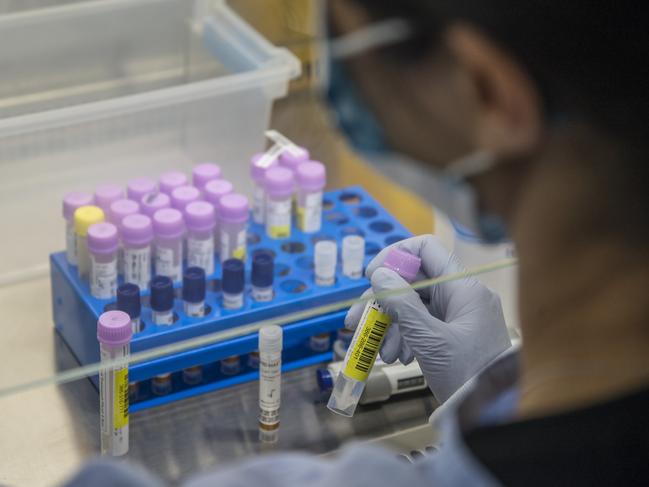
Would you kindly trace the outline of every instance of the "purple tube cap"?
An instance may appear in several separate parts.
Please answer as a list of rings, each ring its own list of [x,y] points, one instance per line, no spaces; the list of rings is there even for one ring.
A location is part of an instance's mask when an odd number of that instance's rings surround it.
[[[121,238],[125,246],[142,246],[150,244],[154,237],[152,221],[148,216],[139,214],[134,214],[125,217],[122,221],[121,230]]]
[[[128,344],[131,340],[132,334],[131,318],[125,311],[113,310],[102,313],[99,318],[97,325],[97,337],[98,341],[106,345],[119,346]]]
[[[115,225],[119,227],[122,223],[122,221],[126,216],[138,213],[140,209],[140,205],[135,201],[128,199],[122,199],[114,201],[110,206],[109,213],[110,221]]]
[[[140,202],[143,196],[149,193],[154,192],[158,189],[156,183],[153,179],[146,177],[141,177],[130,180],[127,184],[127,196],[128,198],[137,202]]]
[[[264,188],[267,194],[272,197],[289,197],[293,193],[294,187],[294,177],[292,171],[284,167],[274,167],[266,171],[264,179]]]
[[[156,211],[167,208],[171,208],[171,200],[169,196],[164,193],[153,192],[145,195],[140,199],[142,213],[152,218]]]
[[[216,164],[210,162],[206,162],[197,165],[193,168],[192,175],[192,179],[194,186],[202,190],[206,184],[210,181],[220,179],[222,171],[220,167]]]
[[[177,171],[169,171],[161,175],[159,179],[159,187],[160,191],[164,193],[171,194],[174,188],[187,185],[188,184],[188,180],[185,174],[181,172]]]
[[[209,202],[217,208],[220,206],[220,199],[224,196],[232,193],[234,188],[232,183],[226,180],[221,179],[208,182],[204,188],[204,196],[205,200]]]
[[[219,216],[222,221],[233,222],[235,223],[248,221],[249,211],[248,199],[242,195],[237,193],[233,193],[224,196],[220,199]]]
[[[211,203],[203,201],[196,201],[187,205],[185,209],[185,222],[188,230],[195,231],[210,231],[214,229],[216,222],[216,216],[214,207]]]
[[[250,167],[250,175],[253,180],[258,183],[263,184],[264,175],[269,168],[273,167],[278,165],[278,161],[276,157],[272,157],[261,159],[267,154],[263,153],[259,153],[252,157]]]
[[[114,184],[103,184],[96,187],[95,192],[95,202],[97,205],[105,210],[108,210],[112,202],[124,198],[124,193],[123,189],[119,186]]]
[[[315,161],[307,161],[298,166],[295,172],[297,181],[300,187],[308,191],[319,191],[323,189],[326,183],[326,168],[322,163]]]
[[[75,210],[82,206],[94,205],[94,198],[92,194],[85,192],[70,192],[65,195],[63,199],[63,215],[66,220],[70,220],[73,218]]]
[[[185,231],[185,227],[182,214],[179,210],[171,208],[167,208],[156,211],[153,217],[153,224],[155,235],[159,237],[170,239],[181,237]]]
[[[185,207],[190,203],[201,199],[201,193],[199,189],[193,186],[184,185],[176,188],[172,190],[171,197],[172,207],[173,207],[179,210],[184,211]]]
[[[390,250],[383,263],[383,267],[390,269],[397,273],[407,281],[412,282],[414,281],[421,265],[421,259],[418,257],[398,248],[394,248]]]
[[[110,223],[102,222],[91,225],[88,229],[87,240],[88,238],[88,249],[91,254],[102,255],[113,253],[117,250],[119,242],[117,227]]]
[[[279,163],[282,166],[294,170],[300,164],[309,160],[310,156],[309,151],[302,147],[295,147],[295,148],[284,150],[280,156]]]

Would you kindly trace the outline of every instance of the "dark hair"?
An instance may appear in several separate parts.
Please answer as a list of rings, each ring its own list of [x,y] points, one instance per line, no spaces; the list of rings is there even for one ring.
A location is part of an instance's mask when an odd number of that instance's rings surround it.
[[[441,35],[446,27],[456,22],[466,22],[478,29],[512,55],[524,68],[535,82],[543,100],[546,117],[549,123],[580,121],[616,141],[618,155],[602,167],[592,169],[611,175],[609,207],[617,220],[632,236],[649,239],[647,216],[649,212],[649,99],[649,6],[646,2],[565,0],[558,1],[540,0],[353,0],[365,8],[375,20],[396,17],[404,19],[413,26],[415,34],[412,39],[385,51],[405,63],[416,62],[418,57],[440,45]]]

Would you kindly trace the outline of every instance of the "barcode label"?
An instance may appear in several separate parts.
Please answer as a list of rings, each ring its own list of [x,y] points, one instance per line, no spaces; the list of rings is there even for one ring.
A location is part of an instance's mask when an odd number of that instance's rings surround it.
[[[345,375],[359,381],[365,381],[375,361],[390,322],[390,317],[375,307],[369,307],[359,325],[360,329],[351,346],[344,370]]]

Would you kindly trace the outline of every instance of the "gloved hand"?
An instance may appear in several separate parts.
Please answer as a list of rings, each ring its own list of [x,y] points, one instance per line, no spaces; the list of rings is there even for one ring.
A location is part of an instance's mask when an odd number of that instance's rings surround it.
[[[406,365],[416,358],[435,397],[441,404],[468,380],[511,345],[499,297],[472,276],[461,279],[417,290],[410,290],[379,299],[381,305],[392,320],[380,352],[381,358],[389,364],[398,359]],[[373,286],[363,296],[407,287],[408,283],[396,273],[381,266],[391,247],[396,246],[422,259],[422,265],[415,282],[462,271],[463,268],[455,256],[447,251],[436,236],[426,235],[404,240],[382,250],[367,267],[366,274]],[[349,311],[345,320],[346,328],[355,329],[361,317],[365,304],[357,303]]]

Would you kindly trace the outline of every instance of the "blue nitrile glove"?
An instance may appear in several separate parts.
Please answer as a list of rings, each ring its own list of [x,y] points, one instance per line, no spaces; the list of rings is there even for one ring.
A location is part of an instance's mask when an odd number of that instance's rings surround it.
[[[481,370],[511,345],[504,318],[499,297],[472,276],[417,290],[412,290],[379,299],[381,305],[392,320],[380,352],[381,357],[387,364],[399,360],[406,365],[416,358],[433,393],[439,402],[444,402],[469,379]],[[392,244],[421,258],[422,264],[415,282],[462,271],[463,267],[454,255],[448,252],[437,237],[430,235],[423,235]],[[362,296],[408,287],[408,283],[396,273],[381,266],[391,246],[379,253],[367,267],[366,274],[373,286]],[[357,303],[349,311],[345,320],[346,327],[354,329],[360,320],[365,304]]]

